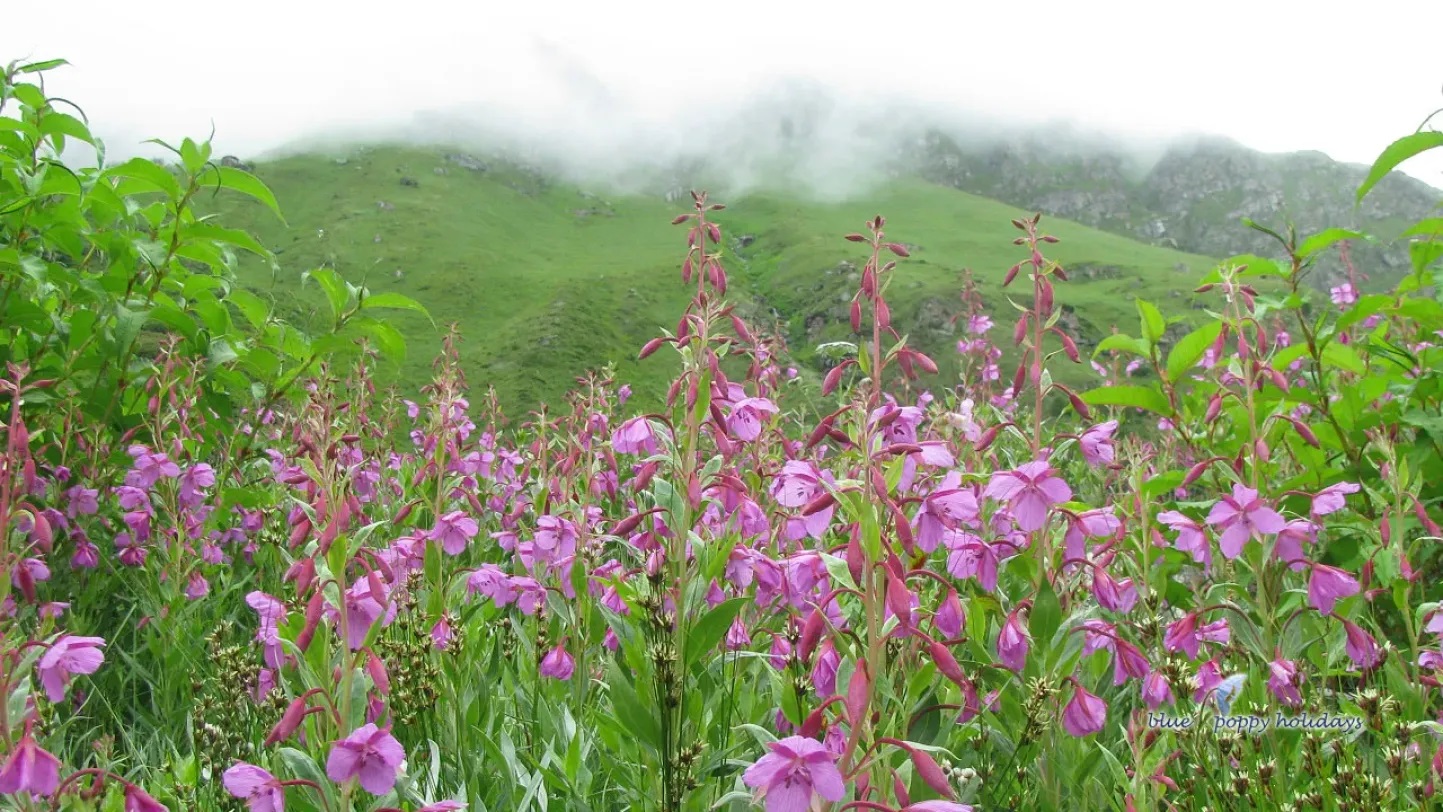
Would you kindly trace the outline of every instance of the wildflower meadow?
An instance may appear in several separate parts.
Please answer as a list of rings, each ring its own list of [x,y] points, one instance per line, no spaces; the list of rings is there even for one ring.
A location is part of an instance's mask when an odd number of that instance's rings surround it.
[[[284,211],[254,174],[213,160],[208,142],[181,141],[169,160],[70,165],[60,158],[69,143],[94,143],[82,109],[43,90],[55,62],[11,65],[0,76],[0,523],[0,807],[17,810],[383,812],[538,810],[965,812],[969,810],[1399,810],[1432,808],[1443,769],[1443,555],[1443,308],[1434,279],[1443,255],[1443,217],[1405,231],[1414,271],[1388,292],[1367,292],[1358,275],[1330,290],[1312,285],[1314,263],[1370,236],[1341,228],[1308,235],[1275,228],[1276,252],[1223,261],[1203,283],[1208,309],[1172,315],[1139,298],[1136,324],[1084,351],[1059,320],[1070,282],[1042,217],[997,223],[996,240],[1014,242],[1017,264],[972,272],[1006,279],[1003,299],[958,290],[960,380],[945,380],[890,315],[889,288],[908,274],[909,252],[879,215],[846,234],[861,274],[849,307],[853,334],[815,387],[789,369],[781,339],[749,325],[727,302],[726,206],[697,191],[676,219],[676,271],[654,283],[692,291],[690,305],[636,353],[681,360],[659,411],[628,409],[629,385],[599,367],[562,402],[505,415],[485,382],[462,374],[463,334],[440,332],[431,382],[418,394],[377,388],[370,370],[405,347],[387,314],[424,309],[400,293],[375,294],[328,269],[303,269],[329,307],[322,325],[293,325],[233,278],[238,254],[272,255],[250,235],[204,213],[214,197],[243,196]],[[1443,134],[1422,130],[1386,147],[1357,197],[1407,158],[1443,144]],[[1099,385],[1083,389],[1053,378],[1058,368],[1095,365]]]

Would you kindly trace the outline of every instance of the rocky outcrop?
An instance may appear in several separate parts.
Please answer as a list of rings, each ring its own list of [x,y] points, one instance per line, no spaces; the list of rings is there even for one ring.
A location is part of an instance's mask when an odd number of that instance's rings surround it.
[[[1265,235],[1242,224],[1243,217],[1284,233],[1290,223],[1303,235],[1334,227],[1359,229],[1379,237],[1378,243],[1352,245],[1355,267],[1384,285],[1409,270],[1407,244],[1392,242],[1403,227],[1434,212],[1443,192],[1395,171],[1356,207],[1353,197],[1368,167],[1339,163],[1318,152],[1264,154],[1219,137],[1174,144],[1150,165],[1115,148],[1095,145],[1071,148],[1038,137],[1017,139],[1000,145],[966,148],[935,130],[921,137],[903,160],[931,181],[1167,247],[1218,258],[1247,253],[1278,256],[1278,247]],[[1335,252],[1319,261],[1318,285],[1332,284],[1343,271]]]

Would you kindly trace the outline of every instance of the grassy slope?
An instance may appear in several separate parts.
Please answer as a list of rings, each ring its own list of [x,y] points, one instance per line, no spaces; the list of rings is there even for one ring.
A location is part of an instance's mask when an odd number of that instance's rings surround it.
[[[498,164],[481,173],[445,162],[445,150],[384,147],[350,152],[346,162],[309,154],[262,164],[255,170],[275,191],[290,225],[285,227],[258,207],[238,202],[223,212],[226,222],[251,229],[278,253],[279,274],[255,261],[242,267],[242,281],[294,311],[315,308],[319,296],[296,292],[300,272],[329,261],[350,281],[366,283],[373,291],[399,291],[421,300],[441,326],[460,324],[464,359],[474,387],[495,384],[509,410],[559,398],[585,370],[613,361],[645,402],[655,399],[674,369],[664,352],[638,364],[634,352],[662,326],[673,327],[689,294],[677,271],[685,249],[682,228],[667,225],[682,206],[651,197],[595,197]],[[859,203],[821,204],[759,193],[731,201],[719,218],[729,239],[748,233],[757,241],[729,257],[730,297],[756,313],[769,306],[781,312],[790,342],[804,362],[814,341],[845,339],[849,282],[833,270],[842,259],[861,263],[860,247],[841,238],[879,211],[887,217],[889,238],[921,246],[900,266],[890,295],[899,329],[913,329],[920,309],[955,311],[961,268],[972,267],[998,320],[1008,325],[1013,317],[999,294],[1002,273],[1023,256],[1008,221],[1025,213],[988,199],[917,181],[897,181]],[[1139,294],[1180,313],[1192,285],[1212,262],[1062,221],[1044,221],[1047,231],[1062,238],[1051,254],[1066,265],[1093,263],[1120,268],[1118,278],[1073,282],[1059,292],[1059,300],[1076,308],[1085,328],[1100,337],[1113,323],[1135,333],[1132,297]],[[408,390],[424,382],[440,336],[425,320],[407,313],[396,320],[409,342],[408,361],[391,378]],[[946,365],[956,339],[940,329],[917,329],[913,337]],[[820,314],[826,326],[808,333],[805,321]],[[400,184],[402,176],[416,179],[415,187]]]

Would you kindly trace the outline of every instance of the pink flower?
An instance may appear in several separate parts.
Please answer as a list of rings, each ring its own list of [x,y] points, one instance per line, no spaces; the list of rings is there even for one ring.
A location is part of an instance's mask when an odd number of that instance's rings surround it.
[[[347,738],[335,742],[327,761],[327,776],[338,785],[357,777],[362,788],[374,795],[384,795],[392,789],[395,783],[399,766],[406,756],[400,743],[387,731],[379,729],[371,722],[357,729]]]
[[[457,812],[466,808],[466,804],[461,802],[448,800],[426,805],[417,810],[417,812]]]
[[[614,451],[620,453],[652,455],[656,453],[658,448],[654,431],[646,417],[640,416],[624,421],[612,434],[611,441]]]
[[[1308,589],[1308,601],[1324,615],[1332,614],[1335,604],[1338,600],[1358,594],[1361,588],[1359,582],[1349,573],[1339,568],[1321,564],[1314,564],[1309,580]]]
[[[771,493],[779,505],[790,508],[803,507],[817,495],[821,480],[820,473],[815,465],[809,461],[791,460],[786,462],[772,484]]]
[[[1358,484],[1347,482],[1340,482],[1323,489],[1313,496],[1312,510],[1313,516],[1321,516],[1330,514],[1344,508],[1346,495],[1359,492],[1360,488]]]
[[[223,773],[223,786],[233,797],[245,800],[251,812],[284,812],[284,788],[277,778],[262,768],[243,762],[239,762]]]
[[[1358,299],[1358,292],[1351,282],[1345,282],[1340,285],[1331,287],[1329,291],[1332,302],[1340,307],[1344,309],[1356,303]]]
[[[1295,663],[1289,660],[1277,659],[1269,664],[1269,677],[1267,685],[1280,702],[1291,707],[1301,706],[1302,700],[1298,687],[1302,679]]]
[[[1259,498],[1258,491],[1236,483],[1231,495],[1214,504],[1206,520],[1208,524],[1223,527],[1223,533],[1219,540],[1219,546],[1224,556],[1230,559],[1238,558],[1246,541],[1264,534],[1274,534],[1282,532],[1287,522],[1263,500]]]
[[[52,795],[58,787],[60,762],[57,758],[39,746],[28,729],[12,750],[3,765],[0,765],[0,794],[11,794],[28,793],[44,797]]]
[[[1014,470],[995,473],[984,494],[988,498],[1007,502],[1019,528],[1025,532],[1031,532],[1039,529],[1045,524],[1050,507],[1055,504],[1068,501],[1073,496],[1069,486],[1061,479],[1054,475],[1054,471],[1046,462],[1041,460],[1025,463]]]
[[[1161,672],[1153,671],[1143,680],[1142,698],[1151,711],[1165,704],[1171,704],[1175,701],[1168,680]]]
[[[94,674],[103,663],[104,657],[99,648],[106,643],[101,637],[79,637],[64,634],[51,644],[38,662],[40,680],[51,703],[64,700],[67,687],[73,674]]]
[[[744,398],[736,403],[727,419],[727,427],[729,432],[738,439],[744,441],[753,441],[760,436],[763,421],[770,415],[776,414],[779,410],[771,401],[765,398]]]
[[[460,511],[453,511],[439,517],[427,536],[432,540],[440,542],[443,550],[450,555],[458,555],[464,551],[469,541],[475,537],[479,530],[477,522]]]
[[[1019,621],[1019,609],[1014,609],[1007,619],[999,635],[997,642],[997,651],[1000,662],[1007,668],[1020,674],[1024,668],[1030,647],[1030,637]]]
[[[123,806],[123,812],[169,812],[168,808],[135,784],[127,784],[124,791]]]
[[[1115,582],[1102,566],[1094,567],[1092,588],[1094,596],[1102,607],[1114,612],[1125,614],[1131,611],[1137,602],[1138,595],[1131,576]]]
[[[1198,635],[1196,613],[1189,613],[1182,618],[1169,625],[1165,632],[1163,641],[1166,651],[1183,651],[1191,659],[1197,659],[1201,641]]]
[[[1074,683],[1076,691],[1063,712],[1063,727],[1071,736],[1082,737],[1097,733],[1103,728],[1107,714],[1107,705],[1101,698],[1088,692],[1078,684]]]
[[[1344,625],[1346,641],[1345,646],[1346,653],[1360,670],[1370,670],[1378,665],[1382,660],[1382,654],[1374,638],[1362,628],[1346,619],[1341,619]]]
[[[1194,520],[1177,511],[1165,511],[1157,515],[1157,520],[1180,534],[1174,543],[1176,549],[1190,553],[1196,563],[1202,564],[1206,568],[1211,566],[1211,551],[1203,527]]]
[[[1112,445],[1112,437],[1118,426],[1118,421],[1111,420],[1089,428],[1080,437],[1079,444],[1085,460],[1090,464],[1094,466],[1110,464],[1114,461],[1114,449]]]
[[[898,812],[974,812],[974,806],[943,800],[929,800],[907,805]]]
[[[544,676],[561,680],[569,680],[574,673],[575,663],[573,658],[562,645],[557,645],[546,654],[539,665],[539,673]]]
[[[743,774],[743,782],[760,790],[766,801],[766,812],[806,812],[810,807],[814,793],[826,801],[842,801],[846,791],[842,776],[835,763],[835,756],[819,741],[799,736],[792,736],[768,744],[770,752],[749,767]]]

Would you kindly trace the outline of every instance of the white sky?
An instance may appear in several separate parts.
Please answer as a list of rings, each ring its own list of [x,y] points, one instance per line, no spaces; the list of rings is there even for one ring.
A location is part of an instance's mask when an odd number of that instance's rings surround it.
[[[1212,0],[1184,4],[1162,0],[907,1],[767,0],[561,2],[254,0],[242,4],[212,0],[45,0],[34,24],[0,26],[0,59],[65,57],[74,64],[54,73],[48,89],[80,103],[115,154],[131,152],[147,137],[205,136],[215,123],[217,152],[250,156],[318,132],[362,134],[413,121],[420,111],[487,111],[513,128],[572,145],[601,161],[647,134],[688,133],[682,114],[702,103],[715,117],[787,78],[809,78],[837,91],[857,110],[888,97],[916,100],[943,117],[981,116],[990,121],[1027,124],[1061,120],[1146,141],[1185,133],[1218,133],[1263,150],[1319,149],[1341,160],[1364,163],[1443,104],[1443,0],[1372,0],[1368,3]],[[1443,188],[1443,155],[1406,166],[1411,173]]]

